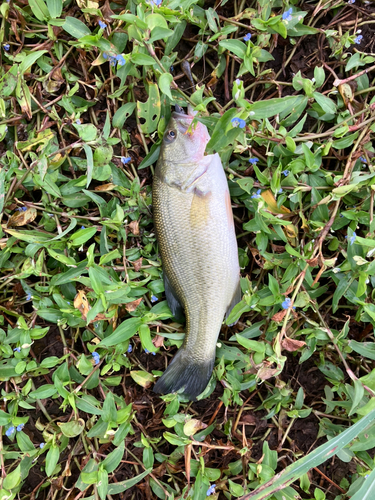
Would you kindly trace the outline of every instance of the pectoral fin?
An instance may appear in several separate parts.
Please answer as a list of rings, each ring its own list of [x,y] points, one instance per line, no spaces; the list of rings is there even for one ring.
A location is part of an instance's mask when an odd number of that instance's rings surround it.
[[[185,319],[184,313],[184,309],[179,301],[175,292],[165,272],[163,274],[165,291],[167,302],[170,309],[173,315],[177,322],[183,323]]]
[[[238,282],[238,285],[234,294],[231,302],[227,309],[225,317],[228,318],[229,315],[232,310],[236,304],[240,302],[242,297],[242,293],[241,289],[240,282]],[[227,326],[232,326],[237,323],[237,322],[229,325]]]

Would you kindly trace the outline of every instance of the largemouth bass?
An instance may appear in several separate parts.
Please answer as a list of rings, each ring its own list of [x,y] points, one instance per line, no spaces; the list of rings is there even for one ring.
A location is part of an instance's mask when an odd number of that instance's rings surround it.
[[[185,114],[177,105],[165,132],[153,182],[153,212],[155,229],[162,260],[166,298],[173,315],[180,321],[186,315],[186,335],[183,344],[154,388],[155,392],[164,394],[179,391],[192,401],[206,388],[214,368],[216,344],[224,317],[241,298],[238,251],[228,185],[219,155],[204,155],[206,145],[210,138],[206,126],[199,122],[192,126],[193,114]]]

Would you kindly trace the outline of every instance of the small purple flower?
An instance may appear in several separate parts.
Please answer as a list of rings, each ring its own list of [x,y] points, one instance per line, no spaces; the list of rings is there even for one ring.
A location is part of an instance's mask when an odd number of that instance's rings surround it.
[[[352,235],[349,239],[350,245],[353,245],[357,237],[356,233],[354,231]],[[344,237],[348,239],[348,236]]]
[[[12,350],[15,352],[19,352],[20,354],[21,350],[21,347],[17,347]]]
[[[25,424],[23,423],[22,423],[17,426],[17,431],[20,432],[23,430]]]
[[[109,55],[108,54],[104,52],[103,54],[102,54],[104,59],[108,59]]]
[[[247,33],[243,38],[244,41],[246,42],[250,41],[252,35],[250,34],[252,33]]]
[[[287,21],[291,21],[292,19],[292,15],[293,11],[291,7],[290,9],[289,9],[285,12],[282,14],[282,20]]]
[[[238,87],[241,83],[241,80],[237,78],[235,81],[235,82]]]
[[[42,441],[39,445],[40,449],[43,449],[45,445],[44,441],[43,443]]]
[[[362,35],[358,35],[354,40],[355,45],[356,44],[360,44],[362,39],[363,39],[363,36]]]
[[[116,56],[116,60],[119,66],[121,66],[125,65],[126,62],[123,56],[121,54]]]
[[[251,196],[252,199],[260,198],[261,196],[261,189],[258,189],[256,193],[252,195]]]
[[[25,212],[27,209],[27,207],[19,207],[15,210],[21,212]]]
[[[151,302],[153,303],[158,301],[158,298],[154,295],[152,295],[151,298]]]
[[[364,157],[362,156],[359,158],[362,163],[367,163],[367,159]]]
[[[85,229],[85,226],[82,225],[80,229]]]
[[[356,0],[348,0],[348,4],[354,4]]]
[[[131,162],[132,158],[130,157],[121,157],[121,161],[123,165],[125,165]]]
[[[5,432],[5,435],[9,438],[13,435],[15,431],[15,427],[13,426],[9,427]]]
[[[281,187],[278,192],[280,195],[283,191],[283,190]]]
[[[102,29],[104,29],[108,26],[101,20],[98,21],[99,27]]]
[[[245,120],[236,117],[232,119],[231,122],[233,126],[234,127],[238,127],[242,129],[243,128],[247,125],[246,124]]]
[[[145,348],[144,350],[147,355],[150,351],[149,351]]]
[[[248,160],[250,164],[254,165],[255,164],[260,161],[259,160],[258,158],[249,158],[249,160]]]
[[[10,49],[10,45],[7,43],[3,45],[3,47],[5,51],[9,51]]]
[[[211,485],[207,491],[206,496],[209,496],[215,493],[216,484],[212,484],[214,485]]]
[[[286,169],[287,170],[282,171],[282,174],[286,177],[289,175],[290,171]]]
[[[26,297],[27,302],[28,301],[32,300],[33,297],[32,296],[29,292]]]
[[[162,4],[162,0],[148,0],[147,3],[152,6],[156,6],[158,7]]]
[[[79,125],[81,124],[81,120],[80,119],[76,119],[76,124]]]
[[[127,350],[128,353],[131,353],[133,349],[132,345],[130,343]]]
[[[100,356],[99,353],[95,352],[92,352],[92,356],[94,360],[95,364],[95,365],[99,364],[100,360]]]

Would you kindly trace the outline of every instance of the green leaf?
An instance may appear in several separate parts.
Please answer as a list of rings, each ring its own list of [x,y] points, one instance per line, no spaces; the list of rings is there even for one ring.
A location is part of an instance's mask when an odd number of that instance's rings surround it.
[[[129,102],[120,107],[116,112],[113,117],[112,122],[113,127],[122,129],[125,122],[132,114],[136,107],[136,103],[132,102]]]
[[[134,317],[126,320],[121,323],[112,334],[100,342],[97,346],[113,346],[125,341],[131,338],[137,332],[139,327],[142,323],[142,319]]]
[[[36,18],[40,21],[44,21],[48,19],[49,17],[49,12],[43,0],[29,0],[28,4],[30,7],[32,12]]]
[[[300,100],[300,96],[287,96],[283,98],[276,98],[263,101],[259,101],[254,103],[250,105],[251,119],[262,119],[271,117],[275,115],[283,112],[285,114],[291,112]]]
[[[59,459],[60,454],[58,445],[52,445],[47,454],[45,464],[46,462],[45,469],[46,474],[49,478],[52,475],[55,469]]]
[[[170,88],[171,84],[173,80],[173,76],[169,73],[163,73],[160,77],[158,82],[160,90],[165,94],[172,100],[173,99]]]
[[[88,187],[91,182],[92,178],[93,170],[94,167],[93,156],[92,150],[90,146],[86,144],[82,144],[85,151],[87,162],[87,179],[86,188]]]
[[[78,39],[84,36],[92,34],[89,28],[81,21],[80,20],[73,17],[68,16],[65,18],[65,22],[62,26],[63,29],[72,36]]]
[[[152,65],[156,64],[155,60],[149,55],[148,54],[136,53],[137,54],[132,54],[132,55],[131,59],[134,64],[139,65]]]
[[[56,18],[60,17],[61,13],[62,13],[63,1],[61,0],[46,0],[47,7],[51,18],[55,19]]]
[[[349,340],[348,343],[349,347],[362,356],[369,359],[374,360],[375,360],[375,343],[369,342],[358,342],[354,340]]]
[[[362,485],[351,498],[351,500],[372,500],[375,496],[375,469],[373,469],[371,473],[365,477]]]
[[[335,114],[337,110],[335,103],[329,98],[322,94],[318,92],[313,92],[313,95],[316,101],[326,113],[328,113]]]
[[[47,52],[47,50],[40,50],[31,53],[25,57],[19,66],[19,70],[20,74],[24,74],[41,56]]]
[[[101,466],[109,473],[113,472],[119,465],[120,464],[124,454],[124,448],[125,450],[124,442],[119,446],[115,449],[115,450],[108,454],[104,461],[102,461]]]
[[[161,104],[160,99],[159,90],[157,84],[153,83],[149,83],[148,89],[149,99],[144,103],[137,100],[137,112],[139,117],[142,122],[143,119],[144,123],[140,125],[142,132],[146,134],[150,134],[156,130],[160,115]]]
[[[45,384],[34,391],[30,392],[28,396],[33,399],[40,400],[49,398],[57,393],[57,389],[56,389],[55,385],[49,384]]]
[[[71,438],[75,437],[81,434],[85,427],[85,421],[81,418],[77,420],[72,420],[68,422],[62,423],[58,422],[57,424],[59,427],[64,436]]]
[[[232,52],[236,55],[242,59],[243,59],[246,53],[247,46],[241,41],[236,39],[227,39],[219,42],[219,46]]]

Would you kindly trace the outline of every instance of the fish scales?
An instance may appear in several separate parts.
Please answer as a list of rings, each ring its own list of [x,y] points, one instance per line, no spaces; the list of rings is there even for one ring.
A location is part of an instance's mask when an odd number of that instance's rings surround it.
[[[183,345],[153,389],[157,392],[172,392],[183,389],[182,393],[190,399],[195,399],[206,387],[212,372],[215,359],[216,344],[224,316],[240,298],[238,253],[228,186],[219,155],[204,156],[204,150],[209,137],[206,127],[199,123],[196,129],[187,134],[189,124],[194,117],[174,112],[165,134],[174,131],[176,138],[164,140],[153,183],[153,208],[155,229],[161,255],[168,302],[173,312],[182,309],[186,317],[186,335]]]

